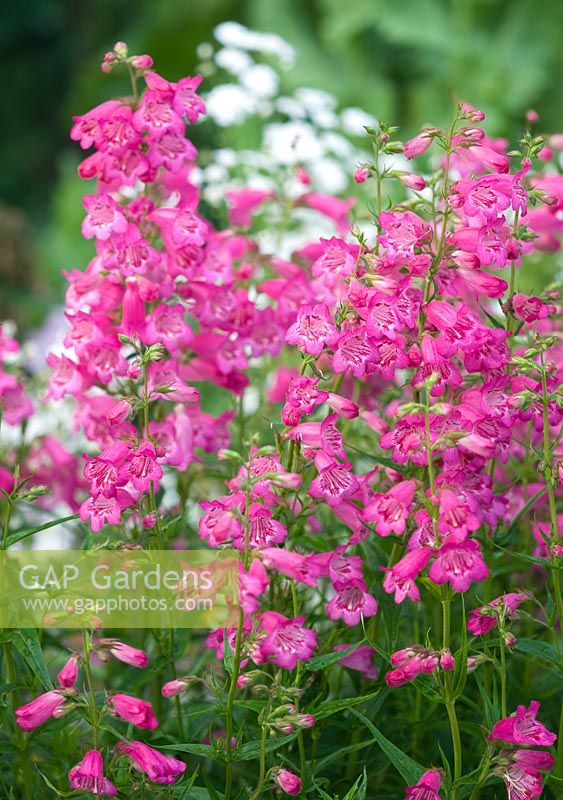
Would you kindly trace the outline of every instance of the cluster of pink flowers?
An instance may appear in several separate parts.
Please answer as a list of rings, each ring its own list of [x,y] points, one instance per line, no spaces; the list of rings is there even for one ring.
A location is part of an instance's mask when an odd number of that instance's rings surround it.
[[[297,797],[306,778],[278,765],[266,771],[266,735],[298,736],[304,773],[303,734],[317,722],[300,701],[311,684],[302,680],[303,666],[316,656],[376,680],[375,655],[389,660],[385,692],[432,675],[432,692],[448,709],[455,759],[452,798],[461,780],[461,751],[455,714],[456,688],[471,670],[488,659],[480,644],[453,647],[450,609],[469,591],[489,592],[496,535],[533,506],[534,532],[525,555],[538,569],[557,570],[563,551],[560,512],[563,348],[556,329],[561,310],[557,290],[530,297],[515,290],[522,258],[536,250],[554,250],[562,231],[563,177],[533,172],[533,159],[545,159],[543,139],[527,136],[518,155],[507,155],[507,142],[489,139],[480,126],[485,114],[460,102],[450,132],[430,127],[403,145],[385,125],[367,129],[376,158],[358,167],[353,179],[367,191],[376,183],[375,228],[367,230],[351,223],[354,202],[306,190],[291,202],[269,190],[241,189],[227,193],[230,228],[220,231],[202,215],[194,173],[197,150],[184,131],[205,113],[197,76],[170,82],[154,71],[150,56],[129,56],[123,42],[104,58],[104,72],[126,63],[132,79],[132,96],[105,102],[74,120],[71,137],[90,153],[78,167],[81,178],[96,181],[84,200],[83,236],[95,243],[95,255],[85,270],[67,273],[65,351],[47,356],[52,372],[46,398],[76,400],[75,425],[92,445],[77,478],[72,457],[50,436],[27,454],[27,470],[47,484],[50,464],[58,465],[54,496],[65,500],[95,534],[104,532],[121,544],[178,546],[167,512],[186,520],[185,475],[214,464],[207,481],[190,488],[199,537],[211,549],[233,548],[240,557],[240,612],[237,626],[210,632],[204,644],[227,667],[226,732],[212,736],[229,770],[245,732],[233,730],[233,698],[247,690],[269,697],[258,719],[263,733],[258,797],[266,780]],[[552,745],[556,736],[535,720],[537,702],[496,723],[489,740],[514,746],[496,755],[494,773],[506,782],[510,800],[530,800],[541,793],[541,773],[554,765],[550,753],[520,747]],[[263,252],[251,230],[254,213],[266,202],[312,209],[334,223],[334,236],[303,244],[287,259]],[[16,710],[17,722],[26,732],[77,707],[79,666],[89,669],[90,652],[69,659],[55,688]],[[379,608],[422,603],[423,593],[442,607],[442,632],[430,622],[397,650],[399,625],[384,650],[378,638]],[[508,592],[472,610],[462,624],[477,638],[499,627],[502,659],[517,640],[505,627],[531,592]],[[141,742],[121,739],[115,749],[154,784],[172,784],[187,765]],[[105,775],[98,740],[69,774],[70,788],[112,798],[118,790]],[[148,732],[160,725],[149,701],[120,692],[108,694],[101,712]],[[18,425],[33,411],[16,376],[0,367],[0,401],[6,421]],[[440,179],[382,167],[384,159],[400,152],[409,159],[441,149]],[[140,668],[147,667],[147,653],[112,638],[92,641],[92,653]],[[406,793],[411,800],[439,800],[443,774],[431,768]],[[178,705],[199,676],[176,676],[157,688]],[[401,182],[404,202],[383,211],[382,186],[391,179]],[[530,451],[537,455],[534,478],[519,482],[513,467]],[[225,410],[217,416],[205,412],[208,387]],[[178,489],[172,510],[162,502],[168,478]],[[0,359],[18,345],[1,334]],[[11,492],[10,473],[0,466],[0,487]],[[258,415],[248,409],[254,393],[260,397]]]
[[[92,653],[104,662],[112,655],[123,663],[142,669],[148,666],[148,658],[144,651],[114,639],[92,640],[92,647],[81,656],[73,653],[57,676],[57,688],[43,693],[29,703],[16,709],[16,722],[24,731],[31,732],[52,718],[58,718],[70,712],[82,699],[79,690],[75,687],[81,665],[89,672]],[[171,784],[186,770],[185,763],[164,754],[140,741],[127,741],[123,739],[116,744],[116,752],[129,758],[133,767],[146,775],[151,782],[162,784]],[[97,748],[87,751],[82,761],[71,769],[68,776],[71,788],[85,790],[102,797],[115,797],[118,792],[113,783],[103,775],[103,755]],[[116,693],[108,696],[101,713],[107,713],[139,729],[154,730],[158,725],[151,703],[125,693]],[[87,692],[91,682],[86,680],[83,692]],[[89,697],[85,702],[96,703],[95,697]]]

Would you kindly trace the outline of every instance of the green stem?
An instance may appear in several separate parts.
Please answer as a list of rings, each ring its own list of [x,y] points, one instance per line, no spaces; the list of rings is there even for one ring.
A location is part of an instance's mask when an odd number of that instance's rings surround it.
[[[262,792],[266,773],[266,748],[267,726],[262,724],[261,733],[260,751],[259,762],[259,777],[257,786],[250,799],[251,800],[256,800]]]
[[[14,733],[16,746],[19,754],[20,770],[23,783],[25,789],[26,797],[33,798],[33,789],[31,779],[31,773],[29,767],[29,758],[27,754],[27,743],[23,732],[17,724],[14,725]],[[12,652],[12,647],[10,642],[5,642],[3,646],[6,681],[9,684],[16,683],[16,675]],[[14,688],[11,692],[11,702],[14,719],[16,718],[16,711],[20,704],[19,693]]]
[[[242,644],[242,635],[244,620],[244,613],[240,607],[233,663],[233,667],[226,707],[226,755],[227,759],[226,768],[224,800],[230,800],[232,790],[233,776],[233,757],[232,744],[231,740],[233,735],[233,714],[234,702],[238,679],[240,672],[240,667]]]
[[[503,638],[503,633],[501,630],[500,647],[500,657],[501,665],[500,669],[501,677],[501,717],[504,718],[507,716],[507,681],[505,644]]]
[[[89,635],[87,631],[83,628],[82,636],[84,655],[84,667],[89,694],[89,705],[90,719],[93,730],[93,746],[95,750],[99,749],[99,718],[97,708],[96,699],[90,663],[91,644]]]

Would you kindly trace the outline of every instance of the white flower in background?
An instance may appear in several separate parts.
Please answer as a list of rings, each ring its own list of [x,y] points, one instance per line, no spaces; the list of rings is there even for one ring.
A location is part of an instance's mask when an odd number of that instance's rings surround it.
[[[266,151],[276,163],[287,165],[310,161],[322,157],[323,149],[316,131],[310,123],[304,122],[289,122],[285,123],[271,123],[265,127],[263,135],[263,143]]]
[[[253,60],[247,53],[239,49],[233,48],[221,48],[215,55],[215,63],[221,68],[235,75],[241,75],[254,64]],[[210,57],[214,54],[211,52],[208,57]]]
[[[343,131],[347,134],[353,136],[361,137],[365,135],[364,126],[378,124],[373,116],[361,108],[355,107],[351,107],[343,110],[340,114]]]
[[[279,86],[279,76],[273,68],[264,64],[255,64],[245,71],[241,76],[241,84],[251,91],[255,95],[262,98],[268,98],[272,97],[277,93]]]
[[[252,31],[237,22],[230,21],[219,24],[214,30],[215,37],[223,45],[241,49],[260,52],[266,54],[277,55],[285,69],[292,67],[295,60],[295,50],[289,43],[276,34]]]
[[[225,127],[242,123],[249,115],[256,111],[257,105],[256,98],[237,84],[223,84],[214,88],[207,94],[206,101],[208,116],[221,127]]]

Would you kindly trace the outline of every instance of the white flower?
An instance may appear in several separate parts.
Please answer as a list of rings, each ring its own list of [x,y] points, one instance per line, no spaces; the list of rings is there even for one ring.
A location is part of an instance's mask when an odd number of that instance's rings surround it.
[[[241,84],[249,90],[256,96],[260,98],[268,98],[273,96],[277,93],[279,86],[279,76],[270,66],[262,64],[256,64],[249,68],[241,75],[240,80]]]
[[[265,127],[263,141],[265,149],[275,162],[288,165],[309,161],[323,156],[323,149],[315,130],[309,123],[290,122],[286,123],[273,123]]]
[[[222,127],[239,124],[256,111],[256,99],[240,86],[235,84],[226,84],[213,88],[206,97],[207,115]]]
[[[245,52],[239,49],[233,48],[222,48],[215,54],[215,61],[217,65],[235,75],[240,75],[252,66],[253,62],[250,56]]]
[[[364,126],[377,124],[374,117],[364,110],[358,107],[350,107],[342,111],[341,115],[342,127],[345,133],[355,136],[361,136],[365,135]]]
[[[338,162],[329,158],[322,158],[311,163],[310,170],[314,180],[315,187],[321,191],[331,194],[336,194],[344,190],[347,186],[349,182],[349,176]]]
[[[292,119],[303,119],[306,115],[306,111],[302,104],[299,101],[292,97],[288,97],[284,96],[277,99],[275,106],[278,111]]]
[[[295,96],[305,107],[312,115],[316,112],[331,111],[335,109],[337,104],[336,98],[329,93],[322,90],[306,87],[300,87],[295,92]]]
[[[295,59],[295,52],[292,46],[278,35],[269,33],[262,33],[250,30],[239,23],[232,21],[227,21],[218,25],[214,30],[215,37],[223,45],[247,50],[276,55],[284,65],[288,68],[292,65]]]

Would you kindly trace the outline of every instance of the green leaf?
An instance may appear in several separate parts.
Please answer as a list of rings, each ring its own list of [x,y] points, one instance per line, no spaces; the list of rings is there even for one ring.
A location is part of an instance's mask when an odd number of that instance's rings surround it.
[[[343,798],[343,800],[365,800],[367,787],[367,775],[365,767],[363,773],[355,782]]]
[[[364,715],[355,709],[351,709],[351,713],[360,719],[372,734],[375,739],[391,763],[397,770],[408,785],[416,784],[426,769],[411,758],[385,737],[377,727]]]
[[[226,671],[231,676],[234,668],[234,655],[229,643],[227,629],[224,629],[224,652],[223,661],[224,667]]]
[[[53,684],[46,666],[37,631],[34,629],[19,629],[12,632],[11,639],[14,646],[18,651],[26,663],[33,674],[39,677],[44,688],[47,690],[53,689]]]
[[[557,671],[563,672],[563,660],[559,655],[556,649],[549,643],[532,639],[525,638],[517,639],[516,650],[540,659],[547,663],[551,664],[557,667]]]
[[[380,693],[380,689],[362,696],[358,696],[339,700],[328,701],[319,705],[317,708],[311,710],[310,713],[318,720],[326,718],[334,714],[360,704],[374,698]]]
[[[59,797],[75,797],[77,793],[73,790],[64,792],[62,791],[52,784],[45,774],[40,771],[38,767],[35,768],[47,786]]]
[[[178,743],[171,745],[163,745],[159,748],[165,750],[170,749],[182,752],[186,752],[209,759],[213,761],[221,762],[225,762],[225,754],[212,745],[206,745],[195,743]]]
[[[355,651],[362,644],[364,640],[361,642],[357,643],[345,649],[317,656],[310,659],[309,661],[305,662],[305,669],[311,671],[320,671],[333,664],[343,657]]]
[[[8,537],[7,542],[8,547],[33,535],[42,531],[73,520],[78,519],[79,515],[75,514],[48,522],[38,527],[24,530],[16,532]]]
[[[247,761],[259,758],[261,747],[261,740],[255,740],[242,745],[239,749],[234,751],[234,757],[235,761]],[[297,738],[299,731],[295,733],[275,739],[270,739],[266,741],[265,752],[270,753],[282,747]]]
[[[461,696],[464,690],[467,678],[467,666],[468,646],[466,620],[464,596],[461,595],[462,612],[461,627],[461,642],[460,647],[455,654],[455,662],[453,682],[453,697],[456,699]]]

